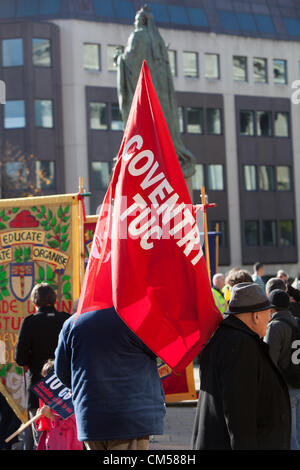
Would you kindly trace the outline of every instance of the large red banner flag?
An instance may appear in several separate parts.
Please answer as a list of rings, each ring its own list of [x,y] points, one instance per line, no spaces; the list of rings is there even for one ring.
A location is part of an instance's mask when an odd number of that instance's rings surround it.
[[[114,306],[119,315],[128,326],[151,350],[175,371],[180,372],[195,358],[223,318],[214,303],[202,248],[194,210],[181,169],[147,65],[144,61],[141,71],[112,179],[101,208],[79,301],[77,315],[92,310]]]

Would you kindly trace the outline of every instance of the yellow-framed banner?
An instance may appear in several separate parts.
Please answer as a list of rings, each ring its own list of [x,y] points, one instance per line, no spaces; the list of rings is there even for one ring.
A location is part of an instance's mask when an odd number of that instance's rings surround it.
[[[81,278],[83,270],[83,237],[82,198],[77,194],[61,195],[0,200],[0,391],[6,398],[8,402],[22,422],[28,421],[25,406],[25,385],[26,375],[23,369],[15,363],[14,356],[19,330],[23,319],[34,312],[34,308],[30,300],[30,293],[35,284],[45,281],[53,287],[57,295],[57,310],[71,312],[73,302],[79,297]]]

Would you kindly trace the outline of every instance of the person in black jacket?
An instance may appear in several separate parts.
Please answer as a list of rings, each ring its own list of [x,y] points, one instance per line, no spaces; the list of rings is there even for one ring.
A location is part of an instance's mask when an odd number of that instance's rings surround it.
[[[26,405],[30,417],[34,416],[39,405],[38,398],[31,389],[33,385],[39,382],[42,378],[41,371],[44,364],[48,359],[54,359],[55,351],[58,341],[58,337],[63,324],[70,316],[67,312],[58,312],[55,307],[56,298],[56,294],[52,287],[46,283],[36,284],[31,293],[31,300],[36,308],[36,312],[23,320],[19,333],[15,353],[15,360],[18,365],[23,367],[28,370],[28,379],[26,383]],[[34,444],[37,445],[38,436],[35,432],[35,428],[33,425],[34,439]]]
[[[226,318],[222,322],[201,353],[200,362],[200,387],[192,440],[192,449],[200,450],[285,450],[290,448],[291,414],[289,395],[287,386],[278,369],[270,358],[267,345],[263,340],[273,307],[261,287],[255,283],[240,283],[233,287]]]

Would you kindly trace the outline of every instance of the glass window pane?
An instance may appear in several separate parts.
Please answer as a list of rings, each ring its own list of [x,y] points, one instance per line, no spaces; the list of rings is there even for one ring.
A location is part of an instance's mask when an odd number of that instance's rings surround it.
[[[264,220],[262,223],[262,229],[263,245],[266,246],[273,246],[277,244],[276,227],[276,221],[270,220]]]
[[[253,136],[254,134],[254,112],[252,111],[241,110],[240,113],[240,134],[246,136]]]
[[[243,179],[244,185],[244,189],[248,191],[255,191],[257,190],[256,173],[256,166],[254,165],[244,165],[244,170],[243,174],[244,180]]]
[[[257,246],[260,244],[259,239],[259,222],[255,220],[247,220],[249,221],[245,221],[244,226],[245,242],[247,246]]]
[[[24,100],[11,100],[5,102],[4,109],[4,128],[8,129],[11,128],[23,128],[26,126],[25,109],[25,104]]]
[[[203,112],[202,108],[187,108],[187,132],[190,133],[197,133],[202,134],[203,132]]]
[[[111,129],[114,130],[122,131],[124,130],[124,126],[118,103],[112,103],[111,106],[112,117],[111,124]]]
[[[286,84],[287,82],[287,64],[286,60],[273,59],[273,73],[274,83],[279,84]]]
[[[265,83],[268,81],[267,70],[267,60],[262,58],[254,58],[253,61],[254,77],[254,81],[260,83]]]
[[[215,164],[217,165],[208,165],[208,188],[211,190],[224,190],[224,178],[223,165]]]
[[[257,29],[254,17],[251,13],[237,13],[238,20],[240,24],[242,30],[245,31],[255,32],[258,30]]]
[[[212,135],[221,135],[222,131],[222,124],[221,109],[217,108],[207,108],[206,111],[206,116],[207,134]]]
[[[271,34],[275,32],[275,30],[273,22],[271,17],[267,15],[256,15],[256,20],[258,27],[259,31],[263,33],[267,33]]]
[[[205,186],[204,177],[204,166],[201,164],[196,163],[195,168],[196,172],[195,173],[192,177],[192,184],[193,190],[201,190],[201,188]]]
[[[4,39],[2,42],[2,61],[3,67],[23,66],[23,41],[20,37],[15,39]]]
[[[6,184],[8,183],[10,189],[14,190],[17,189],[24,189],[28,181],[29,177],[29,169],[24,166],[24,162],[20,161],[16,161],[12,162],[4,162],[4,175],[6,179]]]
[[[175,50],[168,50],[168,54],[170,67],[172,76],[177,76],[177,55]]]
[[[256,123],[257,135],[260,136],[272,136],[272,114],[271,112],[263,111],[257,111],[256,114]]]
[[[51,0],[51,2],[48,1],[50,0],[40,0],[40,14],[43,15],[51,15],[59,13],[61,8],[61,0]]]
[[[32,45],[33,63],[34,65],[39,66],[50,67],[51,65],[51,45],[50,40],[41,38],[33,38],[32,41]]]
[[[17,13],[18,16],[34,16],[38,14],[38,0],[18,0]]]
[[[123,53],[124,47],[120,45],[108,45],[107,48],[107,70],[110,71],[115,71],[117,70],[115,62],[115,58],[119,53],[119,51]]]
[[[205,78],[212,79],[219,79],[220,77],[219,62],[219,55],[217,54],[208,54],[208,53],[204,55],[205,74]]]
[[[36,184],[37,188],[42,189],[56,189],[55,165],[55,161],[36,161]]]
[[[108,162],[103,162],[93,161],[92,164],[92,189],[97,190],[105,190],[108,188],[110,181],[111,176],[110,173],[110,163]]]
[[[35,123],[36,127],[49,128],[53,128],[53,104],[52,100],[35,100]]]
[[[291,171],[290,167],[286,166],[277,166],[276,171],[277,190],[282,191],[290,191],[291,189]]]
[[[89,104],[90,120],[90,127],[91,129],[102,130],[106,130],[108,127],[108,120],[107,105],[106,103],[96,102],[90,102]]]
[[[274,191],[275,187],[274,168],[271,166],[260,166],[259,169],[259,189],[261,190],[270,191]]]
[[[236,81],[247,81],[247,57],[239,56],[233,56],[233,79]]]
[[[198,54],[194,52],[183,52],[183,72],[185,77],[194,77],[192,78],[198,77]]]
[[[179,123],[179,127],[180,133],[184,133],[185,128],[184,127],[184,108],[180,106],[179,108],[178,106],[178,113]]]
[[[274,124],[274,130],[275,136],[280,137],[289,137],[289,113],[287,112],[277,112],[275,113]]]
[[[280,242],[280,246],[281,245],[289,246],[294,245],[294,225],[293,220],[281,220],[279,223]]]
[[[100,70],[100,45],[98,44],[86,44],[88,43],[84,44],[84,68],[88,70],[96,70],[96,71]]]

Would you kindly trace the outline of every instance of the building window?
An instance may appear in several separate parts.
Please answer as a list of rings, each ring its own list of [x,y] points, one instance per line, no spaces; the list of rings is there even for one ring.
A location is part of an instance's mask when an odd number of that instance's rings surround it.
[[[25,167],[23,162],[16,161],[12,162],[5,162],[4,167],[5,171],[4,172],[6,179],[7,177],[7,182],[10,188],[14,190],[24,189],[28,182],[29,172],[28,168]]]
[[[99,71],[100,69],[100,45],[98,44],[85,43],[84,46],[84,69],[94,71]]]
[[[277,84],[286,84],[287,82],[287,64],[286,60],[278,59],[274,59],[273,62],[273,73],[274,83]]]
[[[105,162],[93,161],[91,165],[92,173],[92,189],[97,190],[105,190],[108,188],[110,181],[111,176],[110,173],[110,164],[109,162]]]
[[[207,108],[206,111],[206,126],[207,134],[212,135],[221,135],[222,133],[222,116],[221,109],[217,108]]]
[[[178,111],[179,127],[180,133],[184,133],[185,129],[184,124],[184,108],[180,106],[179,108],[178,106]]]
[[[262,223],[262,233],[263,245],[266,246],[274,246],[277,244],[276,225],[276,221],[272,220],[263,220]]]
[[[233,56],[233,79],[236,81],[242,81],[246,82],[248,77],[247,70],[247,57],[241,56]]]
[[[253,111],[241,110],[240,113],[240,134],[244,136],[253,136],[254,134],[254,113]]]
[[[169,50],[168,48],[168,54],[170,67],[171,73],[173,77],[177,76],[177,54],[175,50]]]
[[[205,186],[204,169],[204,168],[203,164],[198,164],[198,162],[195,166],[195,173],[192,177],[192,184],[193,190],[201,190],[201,188]]]
[[[219,79],[220,77],[220,72],[219,55],[217,54],[206,53],[205,55],[204,53],[204,62],[205,74],[205,78],[210,79]]]
[[[4,129],[20,128],[24,128],[26,125],[25,108],[25,104],[24,100],[10,100],[5,102],[4,109]]]
[[[195,52],[183,52],[183,72],[185,77],[188,77],[195,78],[199,76],[198,69],[198,54]]]
[[[90,129],[97,130],[107,130],[108,128],[108,120],[107,105],[106,103],[96,102],[90,102],[89,105],[89,110],[90,120],[89,118],[90,125]]]
[[[49,39],[37,38],[33,38],[32,41],[32,53],[33,65],[38,66],[46,67],[50,67],[51,65],[51,43]]]
[[[291,191],[292,187],[291,180],[291,171],[290,167],[286,166],[277,166],[276,171],[276,180],[277,190],[280,191]]]
[[[287,112],[275,112],[274,123],[274,133],[276,137],[289,137],[289,113]]]
[[[52,100],[35,100],[34,105],[35,103],[35,123],[36,127],[49,128],[53,128],[53,104]]]
[[[192,133],[203,134],[203,112],[202,108],[187,108],[187,131],[188,133]]]
[[[49,190],[56,189],[55,165],[55,161],[36,161],[36,184],[37,188]]]
[[[253,62],[254,80],[255,82],[260,83],[267,83],[268,79],[267,68],[267,60],[262,58],[254,58]]]
[[[4,39],[2,42],[2,63],[3,67],[23,66],[24,61],[23,60],[23,42],[22,38],[17,38],[13,39]]]
[[[256,114],[256,125],[257,135],[260,136],[272,136],[272,114],[271,112],[263,111],[257,111]]]
[[[275,185],[274,168],[271,166],[267,166],[263,165],[259,167],[259,189],[265,191],[274,191],[275,189]]]
[[[259,246],[260,242],[259,233],[259,222],[256,220],[248,220],[244,222],[244,228],[245,242],[247,246]]]
[[[223,165],[218,164],[214,164],[212,165],[208,165],[208,186],[209,190],[219,191],[223,191],[224,189],[224,174]]]
[[[112,114],[111,121],[111,130],[123,131],[124,130],[124,126],[118,103],[112,103],[111,106],[111,116]]]
[[[110,71],[114,71],[118,70],[116,68],[115,59],[118,54],[123,52],[124,51],[124,47],[120,45],[108,45],[107,48],[107,70]]]
[[[244,165],[243,170],[243,185],[245,190],[248,191],[257,191],[257,187],[256,166],[254,165]]]
[[[294,245],[295,241],[294,240],[294,225],[293,220],[280,220],[279,223],[279,229],[280,245],[289,246],[290,246]]]

